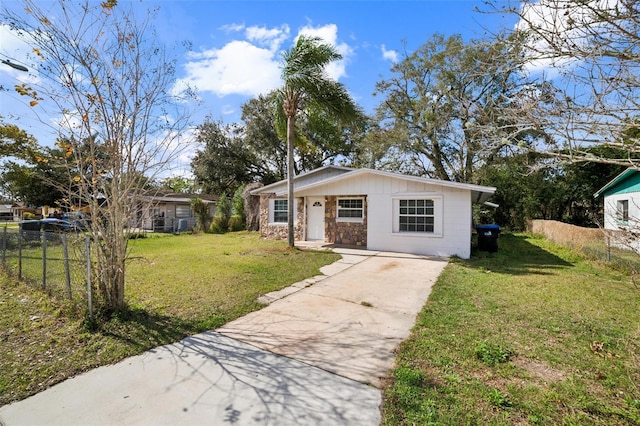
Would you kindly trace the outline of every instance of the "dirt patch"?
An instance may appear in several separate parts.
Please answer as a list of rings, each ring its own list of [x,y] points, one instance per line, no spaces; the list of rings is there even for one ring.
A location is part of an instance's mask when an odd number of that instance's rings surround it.
[[[550,382],[557,382],[562,380],[566,377],[564,372],[547,366],[541,363],[535,362],[527,359],[521,358],[515,358],[511,361],[517,366],[524,369],[540,379]]]
[[[379,268],[379,271],[384,271],[389,270],[395,268],[399,266],[399,262],[395,261],[391,261],[391,262],[386,263]]]

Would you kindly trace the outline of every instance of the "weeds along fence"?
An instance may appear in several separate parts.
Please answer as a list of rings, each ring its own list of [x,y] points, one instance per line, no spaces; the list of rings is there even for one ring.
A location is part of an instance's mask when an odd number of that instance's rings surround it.
[[[0,231],[0,258],[1,266],[9,275],[40,289],[53,297],[66,300],[74,306],[81,309],[87,308],[89,316],[93,316],[91,282],[91,254],[90,238],[82,233],[70,232],[52,232],[24,230],[20,228],[10,228],[5,225]]]
[[[622,248],[624,244],[619,243],[628,237],[621,232],[594,228],[580,227],[557,221],[545,220],[530,220],[527,227],[529,233],[541,235],[558,244],[566,246],[580,252],[588,258],[609,263],[612,267],[635,275],[640,274],[640,256],[631,250]]]

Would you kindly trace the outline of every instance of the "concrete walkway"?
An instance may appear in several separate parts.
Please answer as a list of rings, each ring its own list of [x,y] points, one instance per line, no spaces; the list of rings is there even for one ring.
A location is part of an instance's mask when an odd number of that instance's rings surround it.
[[[63,382],[25,400],[0,408],[0,425],[200,425],[379,425],[381,394],[376,387],[393,366],[393,350],[407,336],[437,277],[447,263],[446,259],[353,250],[338,250],[344,259],[321,269],[328,277],[318,276],[264,297],[269,306],[226,325],[221,329],[192,336],[174,344],[157,348],[110,366],[104,366]]]

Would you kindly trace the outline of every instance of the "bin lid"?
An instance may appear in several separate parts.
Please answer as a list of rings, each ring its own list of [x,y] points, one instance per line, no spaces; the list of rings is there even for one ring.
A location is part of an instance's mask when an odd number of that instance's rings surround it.
[[[477,225],[475,226],[476,230],[500,230],[500,226],[496,224],[484,224],[482,225]]]

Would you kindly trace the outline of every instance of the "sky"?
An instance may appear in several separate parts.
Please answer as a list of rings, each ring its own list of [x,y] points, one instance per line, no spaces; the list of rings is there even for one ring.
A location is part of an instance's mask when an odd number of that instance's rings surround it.
[[[482,1],[468,0],[433,1],[429,0],[395,1],[370,0],[348,1],[312,1],[290,0],[285,1],[159,0],[143,0],[132,3],[142,13],[149,8],[160,7],[154,24],[162,41],[168,46],[182,46],[185,41],[192,47],[188,50],[181,50],[178,59],[175,87],[177,91],[185,82],[197,88],[201,103],[193,109],[193,123],[201,124],[207,117],[227,123],[240,122],[241,105],[259,94],[266,93],[280,86],[280,64],[282,52],[290,48],[300,34],[315,35],[334,45],[343,56],[343,60],[328,69],[329,75],[344,84],[355,101],[368,113],[372,113],[381,99],[373,95],[376,83],[390,76],[393,63],[402,59],[404,52],[411,53],[438,32],[447,35],[460,34],[466,39],[476,39],[515,25],[515,17],[475,12],[476,7],[483,8]],[[0,115],[6,123],[17,124],[43,143],[52,138],[51,131],[38,121],[53,121],[58,111],[48,111],[45,102],[36,111],[28,106],[28,99],[18,96],[12,89],[14,85],[34,78],[33,69],[26,59],[28,49],[0,24],[0,58],[30,67],[31,73],[23,73],[0,63]],[[3,0],[3,4],[19,6],[18,0]],[[182,161],[188,163],[188,154]]]

